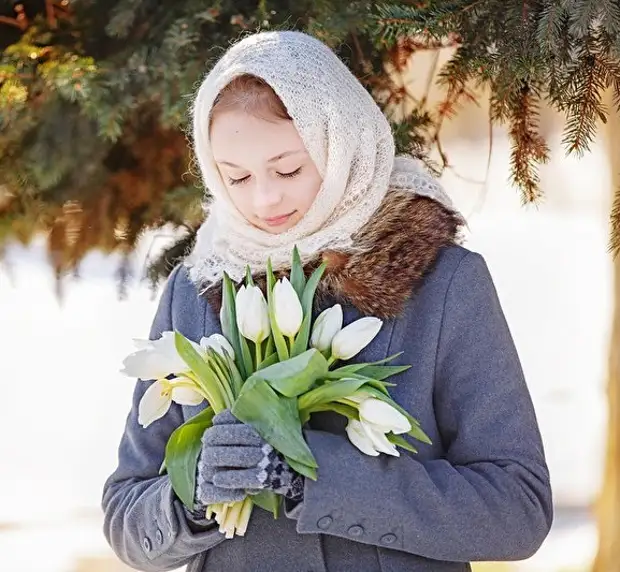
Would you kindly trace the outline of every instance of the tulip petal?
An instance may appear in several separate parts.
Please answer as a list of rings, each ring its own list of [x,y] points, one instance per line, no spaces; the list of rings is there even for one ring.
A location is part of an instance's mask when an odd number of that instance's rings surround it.
[[[145,392],[140,401],[138,409],[138,423],[145,427],[164,416],[169,410],[171,403],[171,397],[170,384],[165,380],[158,380],[151,384]]]
[[[361,422],[362,428],[368,438],[376,450],[393,456],[401,456],[395,445],[389,442],[385,434],[379,430],[375,430],[371,424]]]
[[[341,304],[337,304],[323,311],[317,318],[314,323],[311,339],[311,346],[322,352],[329,351],[334,337],[342,328],[343,320],[343,314]]]
[[[356,355],[372,341],[379,332],[382,326],[382,321],[375,317],[364,317],[346,326],[335,335],[332,342],[332,355],[338,359],[345,360],[350,359]]]
[[[360,420],[371,424],[384,433],[392,432],[396,434],[407,433],[412,429],[409,420],[401,413],[388,403],[382,400],[374,398],[368,398],[361,403],[359,408]]]
[[[275,284],[273,293],[274,297],[274,307],[275,319],[282,334],[290,338],[296,335],[300,328],[303,320],[303,310],[298,296],[288,279],[284,277]]]
[[[181,405],[197,405],[201,403],[205,398],[193,389],[189,387],[179,387],[172,384],[171,397],[174,402]]]
[[[237,294],[236,300],[237,320],[238,329],[244,337],[256,343],[260,343],[268,337],[270,332],[270,328],[267,304],[263,294],[258,286],[242,286]]]
[[[223,335],[215,333],[208,337],[202,337],[199,344],[203,354],[210,348],[217,352],[221,357],[226,357],[226,352],[234,361],[235,357],[234,349],[227,339]]]
[[[350,419],[346,427],[347,434],[352,444],[365,454],[371,456],[378,456],[379,452],[375,448],[372,442],[368,437],[361,423],[354,419]]]
[[[174,332],[164,331],[159,339],[148,341],[140,341],[141,348],[126,357],[123,361],[123,368],[121,372],[128,376],[148,380],[164,378],[171,374],[178,374],[188,370],[188,367],[178,354],[174,340]],[[196,348],[198,345],[193,342]]]

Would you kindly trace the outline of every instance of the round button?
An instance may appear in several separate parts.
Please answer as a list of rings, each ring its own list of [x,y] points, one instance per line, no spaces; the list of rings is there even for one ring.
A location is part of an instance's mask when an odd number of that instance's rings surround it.
[[[361,536],[364,532],[363,526],[355,525],[353,526],[352,526],[348,529],[348,533],[350,536],[357,537]]]
[[[390,544],[394,543],[397,539],[396,535],[389,533],[384,535],[383,535],[380,540],[382,544]]]
[[[147,553],[151,551],[152,547],[150,539],[148,537],[144,537],[143,542],[143,547],[144,549]]]
[[[324,516],[317,521],[317,527],[324,530],[330,527],[333,521],[332,517],[328,516]]]
[[[156,540],[159,545],[163,544],[164,539],[162,531],[159,529],[157,529],[156,534]]]

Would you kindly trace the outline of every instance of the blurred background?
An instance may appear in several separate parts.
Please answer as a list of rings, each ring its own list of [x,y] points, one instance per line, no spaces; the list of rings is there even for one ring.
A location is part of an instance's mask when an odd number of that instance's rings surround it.
[[[392,31],[392,43],[374,44],[368,38],[386,29],[368,27],[369,15],[354,15],[330,2],[284,9],[281,2],[180,2],[184,10],[149,14],[150,2],[112,2],[104,9],[96,2],[8,2],[0,20],[0,39],[4,51],[0,72],[0,337],[3,376],[0,424],[0,569],[9,572],[116,572],[127,569],[114,556],[103,538],[100,499],[103,482],[116,466],[116,451],[130,403],[134,383],[119,373],[121,361],[132,349],[131,338],[147,337],[164,276],[200,222],[200,189],[182,131],[192,91],[216,50],[242,31],[281,23],[309,30],[334,46],[345,40],[343,56],[371,90],[391,120],[401,149],[421,156],[436,173],[468,221],[465,246],[485,255],[523,363],[543,436],[555,494],[556,518],[549,537],[536,555],[523,563],[478,563],[477,570],[620,571],[620,549],[617,420],[618,383],[615,310],[617,265],[612,252],[615,224],[609,222],[620,177],[620,128],[611,79],[595,88],[601,109],[581,106],[582,128],[573,108],[559,106],[549,84],[530,82],[551,98],[536,94],[531,114],[498,79],[502,74],[520,79],[515,92],[523,95],[525,62],[513,62],[515,46],[529,28],[509,29],[512,3],[503,4],[499,37],[485,37],[477,62],[484,68],[484,56],[500,69],[474,85],[447,111],[446,96],[455,85],[441,80],[467,44],[477,23],[451,11],[425,12],[422,6],[397,15],[411,27]],[[581,32],[570,27],[574,49],[598,34],[607,12],[594,13]],[[189,53],[178,70],[156,68],[184,46]],[[222,25],[207,38],[178,39],[199,26]],[[108,35],[106,49],[97,50],[89,33]],[[88,28],[93,13],[106,17],[107,27]],[[446,14],[452,28],[427,36]],[[569,72],[582,75],[585,64],[578,53]],[[508,98],[506,117],[500,116],[501,96]],[[539,31],[544,10],[530,23]],[[159,98],[152,94],[164,84],[168,90]],[[311,18],[299,16],[301,8],[311,10]],[[477,16],[501,17],[492,11]]]

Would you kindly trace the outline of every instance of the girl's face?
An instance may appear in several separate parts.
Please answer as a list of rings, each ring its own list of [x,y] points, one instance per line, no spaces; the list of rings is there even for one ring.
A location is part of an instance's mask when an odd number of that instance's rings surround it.
[[[288,230],[298,223],[310,208],[322,184],[322,180],[292,121],[279,119],[265,120],[240,110],[228,110],[216,114],[212,122],[210,136],[215,161],[233,203],[242,215],[253,225],[271,234],[278,234]]]

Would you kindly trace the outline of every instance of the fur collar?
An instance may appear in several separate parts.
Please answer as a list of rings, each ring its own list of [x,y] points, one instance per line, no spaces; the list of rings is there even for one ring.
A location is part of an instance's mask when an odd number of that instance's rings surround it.
[[[390,190],[382,204],[370,220],[354,237],[356,252],[343,252],[327,249],[304,267],[307,276],[323,261],[327,261],[327,267],[318,289],[316,298],[319,304],[325,299],[352,304],[362,313],[385,319],[398,316],[403,310],[408,299],[417,291],[426,275],[433,267],[441,248],[458,242],[457,234],[462,221],[459,214],[448,209],[437,201],[405,191]],[[221,283],[208,289],[204,293],[213,309],[218,312],[221,306]],[[255,276],[256,283],[265,291],[265,274]],[[288,275],[288,270],[275,273],[277,278]]]

